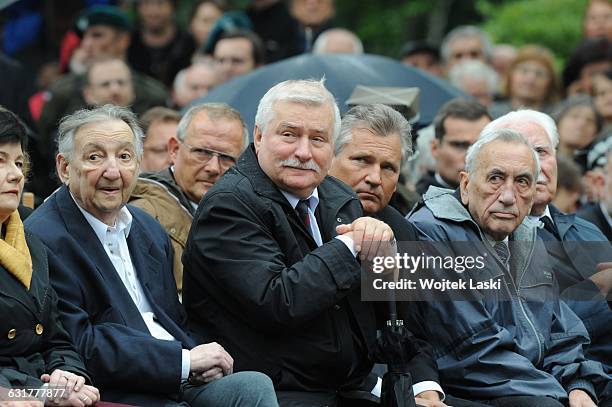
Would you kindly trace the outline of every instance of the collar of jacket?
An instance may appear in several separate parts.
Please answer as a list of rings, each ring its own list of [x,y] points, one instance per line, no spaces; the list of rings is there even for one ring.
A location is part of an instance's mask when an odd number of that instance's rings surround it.
[[[244,175],[252,185],[255,192],[259,194],[291,208],[290,204],[282,194],[279,189],[261,168],[258,162],[253,142],[242,155],[235,166],[227,171],[236,171]],[[327,175],[318,187],[320,199],[319,205],[329,208],[339,208],[351,199],[358,199],[354,192],[345,184],[335,178]]]
[[[478,233],[481,241],[487,241],[484,233],[478,225],[473,219],[468,210],[460,200],[460,196],[459,189],[455,190],[435,187],[430,187],[423,197],[423,203],[432,212],[433,216],[439,219],[468,224]],[[520,279],[528,264],[530,256],[534,249],[537,238],[537,227],[539,222],[532,221],[527,215],[524,220],[513,232],[509,237],[509,241],[522,242],[526,242],[530,244],[517,244],[512,246],[512,260],[515,270],[520,270],[517,274]]]
[[[548,205],[550,212],[551,216],[559,233],[560,239],[563,240],[565,235],[570,228],[574,225],[576,216],[575,214],[566,214],[562,213],[559,209],[552,204]]]
[[[176,182],[171,167],[158,172],[148,173],[143,173],[138,178],[155,181],[162,186],[173,196],[177,199],[182,207],[193,217],[195,210],[191,204],[191,202]]]

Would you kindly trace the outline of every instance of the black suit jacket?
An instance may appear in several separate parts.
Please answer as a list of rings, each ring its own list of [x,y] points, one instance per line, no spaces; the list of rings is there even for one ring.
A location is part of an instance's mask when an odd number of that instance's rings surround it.
[[[48,248],[51,280],[60,297],[59,306],[64,324],[84,359],[96,386],[100,387],[104,400],[121,401],[127,393],[148,393],[171,394],[180,391],[182,348],[192,348],[196,343],[185,330],[186,315],[176,295],[176,287],[172,273],[172,248],[168,237],[159,224],[144,211],[128,206],[133,220],[127,241],[132,262],[146,296],[159,322],[178,341],[167,341],[154,338],[148,330],[140,314],[95,233],[71,197],[67,187],[63,186],[32,214],[26,221],[26,228],[39,237]]]
[[[33,236],[26,234],[26,239],[32,260],[33,272],[29,291],[0,264],[0,387],[24,386],[31,388],[41,387],[43,383],[39,377],[44,373],[51,373],[58,368],[83,376],[89,381],[89,377],[82,361],[60,321],[60,317],[57,307],[57,295],[49,282],[47,254],[41,242]]]

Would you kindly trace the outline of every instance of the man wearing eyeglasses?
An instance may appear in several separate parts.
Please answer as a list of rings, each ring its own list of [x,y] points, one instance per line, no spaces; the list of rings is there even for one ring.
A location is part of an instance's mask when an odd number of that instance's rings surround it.
[[[187,111],[179,123],[176,136],[169,139],[168,148],[173,163],[170,167],[159,172],[141,174],[130,200],[130,204],[140,207],[158,220],[170,236],[174,251],[174,274],[179,295],[182,295],[182,266],[181,259],[193,218],[199,202],[205,194],[235,162],[248,145],[248,131],[239,113],[228,105],[215,103],[196,105]]]
[[[453,189],[458,188],[460,178],[459,174],[464,168],[465,159],[467,150],[477,139],[482,129],[491,121],[491,117],[484,106],[475,101],[461,98],[456,98],[443,105],[434,119],[435,138],[431,141],[431,153],[436,162],[435,172],[428,172],[417,182],[416,189],[419,194],[423,195],[430,186]]]

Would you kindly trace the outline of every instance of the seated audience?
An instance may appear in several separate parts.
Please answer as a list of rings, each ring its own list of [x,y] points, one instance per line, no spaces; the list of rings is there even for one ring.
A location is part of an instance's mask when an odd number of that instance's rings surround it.
[[[42,243],[29,232],[25,232],[18,209],[29,164],[25,149],[26,129],[14,113],[0,106],[0,190],[2,194],[0,201],[0,220],[2,227],[0,238],[0,329],[3,334],[0,340],[0,388],[50,389],[57,394],[44,400],[46,406],[91,406],[100,398],[98,389],[86,383],[91,383],[90,377],[81,358],[74,348],[71,338],[62,325],[57,307],[58,298],[49,281],[47,266],[47,253]],[[25,399],[18,401],[19,397],[10,397],[8,393],[0,394],[0,405],[27,405]],[[32,405],[43,406],[43,401],[35,404],[32,399]]]
[[[183,401],[191,406],[277,406],[270,379],[261,373],[245,372],[232,374],[234,361],[228,352],[216,342],[197,345],[197,341],[186,328],[186,316],[176,294],[176,285],[172,276],[173,255],[170,240],[160,225],[143,210],[125,205],[135,184],[142,153],[142,132],[133,113],[123,108],[107,105],[93,110],[81,110],[63,119],[59,131],[57,163],[58,174],[64,185],[40,206],[26,221],[27,229],[42,240],[49,253],[49,271],[51,282],[58,293],[61,320],[84,360],[92,379],[100,388],[105,400],[142,406],[180,405]]]
[[[364,50],[362,42],[356,34],[348,30],[341,28],[332,28],[321,33],[313,44],[312,53],[315,54],[363,54]]]
[[[539,224],[537,235],[546,242],[545,247],[549,255],[552,272],[563,299],[582,320],[590,336],[590,343],[582,344],[587,358],[601,362],[609,374],[612,366],[612,361],[609,356],[612,351],[612,332],[608,328],[612,323],[612,311],[605,299],[609,296],[612,286],[612,248],[600,231],[592,224],[572,214],[564,214],[552,204],[556,191],[558,175],[556,156],[556,149],[559,143],[559,134],[554,122],[547,114],[530,110],[520,110],[501,117],[489,124],[485,130],[505,128],[521,132],[538,154],[541,170],[537,180],[535,196],[530,211],[530,218]]]
[[[583,21],[583,30],[584,38],[606,38],[612,41],[612,5],[609,0],[589,0]]]
[[[556,406],[592,406],[610,396],[610,377],[604,372],[600,363],[585,358],[583,348],[590,340],[581,321],[557,295],[552,268],[541,241],[536,240],[536,224],[526,218],[534,201],[541,162],[531,145],[521,134],[509,129],[484,130],[467,154],[465,170],[461,172],[460,187],[456,191],[430,187],[419,206],[409,217],[424,238],[437,242],[447,242],[445,256],[485,255],[484,267],[470,268],[455,276],[470,282],[497,281],[499,287],[464,289],[464,300],[456,301],[432,299],[419,303],[414,322],[423,327],[435,352],[443,388],[452,394],[498,406]]]
[[[403,64],[415,67],[438,77],[443,77],[444,75],[440,57],[439,49],[425,42],[418,42],[408,42],[402,49],[400,59]]]
[[[476,59],[486,63],[490,63],[492,55],[493,47],[491,41],[485,32],[474,26],[457,26],[445,36],[440,47],[442,56],[445,66],[445,71],[448,73],[453,66],[463,61]]]
[[[598,158],[593,160],[595,162],[593,171],[596,172],[598,181],[602,186],[602,193],[599,201],[590,203],[580,208],[577,212],[577,216],[587,220],[595,225],[599,228],[609,241],[612,241],[612,138],[608,138],[607,142],[601,142],[603,149]]]
[[[302,49],[306,52],[310,52],[314,43],[319,35],[324,31],[335,26],[334,22],[335,10],[334,0],[319,0],[315,1],[307,0],[290,0],[290,11],[292,16],[296,19],[299,24],[303,43]]]
[[[577,163],[582,174],[587,170],[587,155],[595,142],[596,138],[602,127],[602,118],[598,113],[592,99],[586,95],[574,95],[561,103],[552,115],[556,122],[559,134],[559,140],[558,153],[572,160]]]
[[[460,177],[460,172],[464,169],[465,157],[468,148],[474,143],[483,127],[492,120],[485,107],[474,101],[456,98],[443,105],[434,119],[435,138],[431,141],[431,153],[436,162],[434,172],[428,172],[417,182],[416,189],[419,194],[424,194],[431,185],[446,188],[455,188],[459,185]]]
[[[528,45],[519,49],[518,54],[509,68],[502,94],[504,100],[493,103],[489,110],[494,118],[499,117],[513,110],[521,108],[528,108],[545,112],[549,112],[556,101],[558,96],[557,78],[554,68],[554,56],[548,49],[535,45]]]
[[[371,358],[376,344],[377,321],[374,304],[360,301],[360,282],[361,266],[356,256],[377,253],[380,245],[393,239],[393,231],[383,222],[363,215],[360,202],[348,186],[327,174],[340,130],[340,114],[333,97],[321,82],[312,80],[283,81],[270,89],[260,101],[255,121],[254,140],[238,161],[206,194],[200,203],[183,256],[184,274],[184,302],[193,327],[199,332],[207,332],[222,341],[236,358],[236,370],[256,369],[268,373],[273,380],[281,406],[336,406],[340,399],[378,400],[377,378],[369,374],[373,365]],[[413,339],[417,356],[427,360],[427,347]]]
[[[168,149],[168,142],[172,137],[176,137],[178,124],[181,119],[181,115],[176,111],[163,107],[154,107],[146,112],[140,117],[140,121],[144,135],[143,148],[143,155],[140,167],[141,173],[146,172],[153,172],[160,171],[168,167],[173,161]]]
[[[153,173],[142,174],[138,180],[129,200],[130,204],[141,208],[159,221],[170,237],[174,254],[174,275],[179,295],[182,293],[183,279],[183,267],[181,261],[183,252],[197,206],[205,194],[236,161],[248,145],[248,132],[238,112],[224,104],[205,104],[195,106],[185,113],[178,126],[178,131],[171,136],[167,144],[173,164]]]
[[[197,0],[193,2],[189,16],[188,29],[195,42],[195,47],[196,51],[202,50],[207,42],[209,34],[216,21],[223,15],[227,8],[226,0]]]
[[[248,73],[264,64],[264,50],[262,42],[257,35],[250,31],[241,29],[225,32],[220,35],[213,49],[213,54],[219,82],[223,83],[235,77]]]
[[[188,66],[195,49],[194,41],[187,31],[175,22],[175,13],[179,3],[175,0],[139,0],[136,4],[137,26],[133,34],[131,43],[128,52],[128,62],[136,70],[152,77],[170,87],[178,71]]]
[[[593,91],[592,95],[597,111],[602,117],[604,122],[603,125],[602,136],[606,136],[612,132],[612,69],[609,69],[593,77]]]
[[[451,84],[477,100],[482,105],[487,108],[491,106],[494,97],[497,91],[498,77],[494,69],[489,65],[477,60],[467,60],[453,66],[448,74],[448,79]]]
[[[560,154],[557,157],[558,175],[556,192],[552,204],[562,212],[567,214],[576,212],[580,204],[580,200],[583,192],[582,181],[582,172],[580,168],[572,159]]]
[[[217,73],[213,64],[209,62],[197,62],[180,71],[177,74],[173,84],[172,95],[172,100],[177,108],[181,109],[185,107],[195,100],[204,97],[218,82]]]
[[[123,107],[127,107],[131,106],[134,100],[134,86],[132,80],[132,75],[128,66],[122,59],[105,59],[93,62],[88,68],[85,75],[85,82],[82,90],[84,99],[88,106],[93,107],[98,107],[107,104],[112,104]]]
[[[597,75],[607,70],[612,68],[612,40],[604,38],[587,38],[582,41],[574,50],[566,61],[562,74],[563,86],[567,95],[578,93],[592,94],[593,78]]]

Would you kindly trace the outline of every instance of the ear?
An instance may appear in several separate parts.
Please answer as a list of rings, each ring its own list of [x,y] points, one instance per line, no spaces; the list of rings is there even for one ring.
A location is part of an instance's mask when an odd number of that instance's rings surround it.
[[[469,175],[466,171],[461,171],[459,175],[460,175],[460,186],[461,200],[464,205],[468,205],[469,201],[468,195]]]
[[[121,32],[117,37],[117,45],[120,51],[120,55],[126,54],[129,47],[131,41],[131,37],[129,33],[127,32]]]
[[[256,152],[256,154],[259,150],[261,143],[263,134],[262,133],[259,127],[259,126],[256,125],[254,129],[254,132],[253,139]]]
[[[168,141],[168,151],[173,163],[176,162],[178,154],[179,146],[179,142],[177,138],[173,136]]]
[[[60,154],[57,154],[56,159],[56,171],[60,180],[62,183],[67,185],[69,181],[69,164],[67,160]]]
[[[440,140],[436,138],[435,138],[431,140],[430,146],[430,150],[433,158],[437,160],[438,158],[438,151],[440,143]]]

